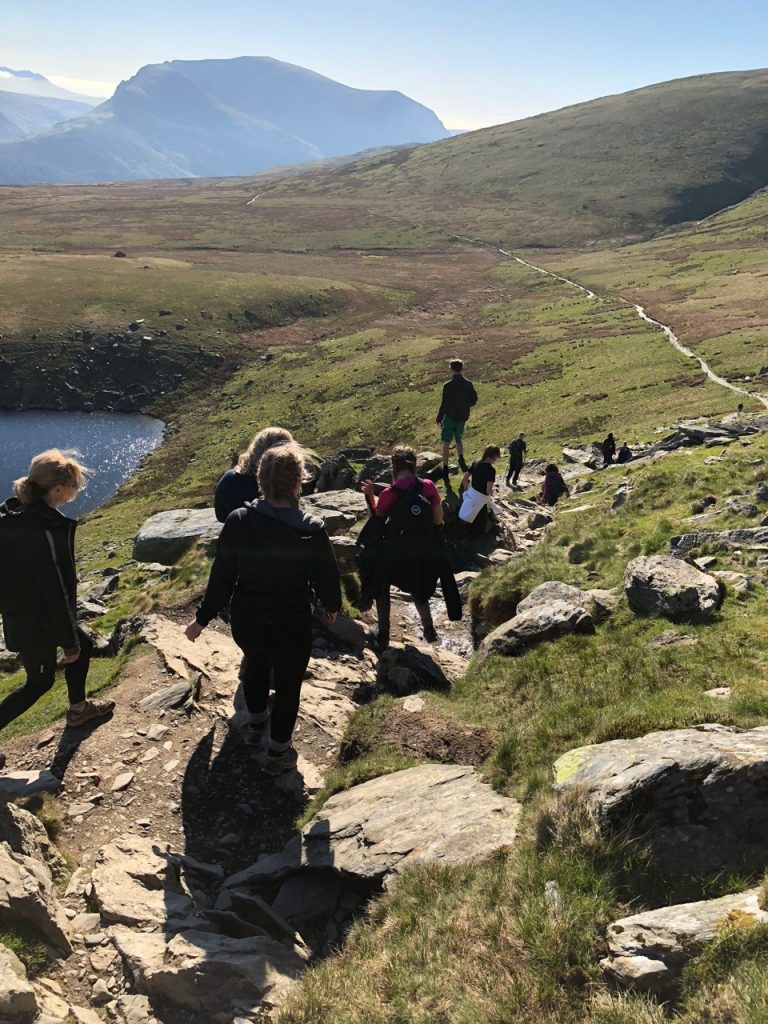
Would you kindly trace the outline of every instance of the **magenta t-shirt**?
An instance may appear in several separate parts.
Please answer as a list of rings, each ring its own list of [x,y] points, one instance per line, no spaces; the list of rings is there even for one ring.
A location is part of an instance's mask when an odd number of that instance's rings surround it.
[[[401,494],[413,486],[417,478],[412,475],[396,482],[382,491],[378,498],[376,509],[378,515],[385,518],[389,515],[392,507]],[[431,480],[425,479],[422,483],[421,494],[429,501],[432,506],[439,506],[441,502],[439,493],[435,485]]]

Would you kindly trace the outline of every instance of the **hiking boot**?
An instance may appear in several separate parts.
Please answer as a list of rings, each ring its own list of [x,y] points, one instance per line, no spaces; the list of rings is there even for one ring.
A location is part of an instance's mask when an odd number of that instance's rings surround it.
[[[438,635],[433,625],[428,627],[424,626],[423,633],[425,641],[429,643],[435,643],[438,639]]]
[[[451,484],[449,471],[449,467],[444,465],[442,472],[442,479],[444,483],[447,490],[451,490]]]
[[[243,726],[241,733],[244,743],[250,747],[258,747],[261,743],[267,731],[269,724],[269,716],[267,715],[262,722],[247,721]]]
[[[390,637],[388,632],[379,631],[373,639],[373,648],[377,653],[381,653],[389,647]]]
[[[111,700],[98,701],[86,700],[81,708],[76,710],[72,707],[69,708],[66,715],[66,727],[73,728],[79,727],[91,720],[107,717],[114,711],[115,706],[115,702]]]
[[[271,776],[276,776],[295,769],[297,764],[298,756],[296,751],[293,747],[289,747],[283,751],[274,751],[270,748],[267,753],[266,760],[264,766],[264,771]]]
[[[459,458],[459,466],[462,472],[464,473],[468,472],[468,467],[465,460],[463,456]]]

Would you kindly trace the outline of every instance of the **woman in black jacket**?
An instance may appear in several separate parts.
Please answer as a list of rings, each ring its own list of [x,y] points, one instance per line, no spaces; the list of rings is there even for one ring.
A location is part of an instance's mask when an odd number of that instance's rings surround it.
[[[66,717],[67,727],[77,727],[92,719],[109,715],[114,708],[114,701],[94,701],[86,699],[86,681],[92,650],[90,638],[76,623],[76,596],[77,584],[74,553],[74,539],[77,522],[64,516],[58,509],[74,499],[85,484],[87,470],[74,457],[74,453],[52,449],[36,456],[32,461],[27,475],[14,483],[15,497],[0,505],[0,606],[2,613],[6,646],[13,651],[18,651],[27,676],[25,684],[7,696],[0,704],[0,730],[28,709],[54,684],[58,648],[64,649],[63,661],[70,705]]]
[[[332,623],[341,607],[340,573],[323,521],[300,511],[298,505],[304,469],[302,451],[294,444],[284,444],[266,451],[259,464],[259,487],[264,497],[230,513],[220,536],[205,595],[193,621],[186,627],[185,636],[194,642],[207,624],[231,601],[232,636],[247,658],[242,676],[243,690],[250,718],[246,731],[246,743],[258,744],[269,720],[268,702],[271,674],[275,691],[270,724],[270,741],[264,768],[275,776],[296,766],[297,755],[290,742],[299,708],[301,685],[312,651],[312,593],[313,589]]]

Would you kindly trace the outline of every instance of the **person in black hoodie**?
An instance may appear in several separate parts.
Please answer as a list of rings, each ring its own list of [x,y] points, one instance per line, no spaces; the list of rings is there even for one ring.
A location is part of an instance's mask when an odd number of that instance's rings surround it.
[[[478,402],[478,395],[473,385],[463,374],[464,365],[462,359],[454,358],[448,363],[453,375],[443,386],[441,402],[436,419],[441,431],[443,466],[443,479],[446,487],[450,487],[449,470],[449,458],[451,441],[455,441],[459,465],[462,471],[466,472],[468,467],[464,459],[463,440],[464,429],[472,407]]]
[[[283,444],[264,453],[259,464],[259,486],[264,497],[230,513],[221,533],[206,592],[194,619],[187,627],[184,635],[194,642],[205,627],[229,602],[233,638],[248,659],[241,681],[250,718],[246,731],[246,742],[257,745],[269,722],[271,735],[264,769],[273,776],[294,768],[298,757],[290,743],[299,707],[302,681],[310,658],[312,642],[312,590],[332,623],[341,607],[340,574],[323,520],[301,512],[298,506],[304,468],[302,452],[296,444]],[[275,695],[270,719],[268,704],[271,672],[274,679]]]
[[[58,509],[74,499],[84,486],[88,470],[77,461],[74,452],[52,449],[34,456],[27,475],[14,483],[15,496],[0,505],[0,602],[6,646],[10,650],[19,652],[26,674],[25,684],[11,693],[0,704],[0,730],[28,709],[54,685],[57,662],[57,648],[63,648],[63,661],[70,706],[66,718],[67,727],[77,727],[92,719],[109,715],[115,707],[113,700],[95,701],[86,699],[86,682],[92,650],[91,640],[76,622],[76,577],[74,543],[77,522],[64,516]]]

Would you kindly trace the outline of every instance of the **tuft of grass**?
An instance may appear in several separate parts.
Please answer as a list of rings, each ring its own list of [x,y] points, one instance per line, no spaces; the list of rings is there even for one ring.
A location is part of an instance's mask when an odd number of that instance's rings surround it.
[[[30,978],[34,978],[45,972],[49,965],[49,960],[44,943],[37,934],[19,923],[9,925],[0,926],[0,945],[7,947],[22,961]]]

